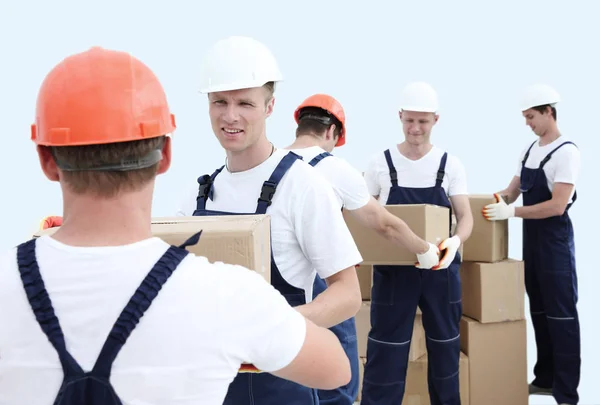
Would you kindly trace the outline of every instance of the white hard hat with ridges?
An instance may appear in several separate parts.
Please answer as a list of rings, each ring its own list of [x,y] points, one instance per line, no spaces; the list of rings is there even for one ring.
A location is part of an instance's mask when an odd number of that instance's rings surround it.
[[[252,38],[240,36],[232,36],[218,41],[207,51],[201,67],[200,77],[201,83],[200,92],[205,93],[260,87],[268,82],[277,82],[283,80],[277,61],[269,49],[262,43]]]
[[[439,108],[439,104],[437,92],[433,88],[431,85],[425,82],[411,82],[401,91],[399,110],[423,112],[437,112]]]
[[[546,84],[537,83],[526,87],[522,94],[520,103],[521,111],[524,111],[533,107],[545,105],[549,105],[553,106],[560,101],[560,94],[553,88]]]

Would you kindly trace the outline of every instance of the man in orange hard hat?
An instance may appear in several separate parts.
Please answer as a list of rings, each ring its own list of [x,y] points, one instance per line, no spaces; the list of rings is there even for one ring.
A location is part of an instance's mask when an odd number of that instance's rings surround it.
[[[346,141],[346,121],[343,106],[333,97],[326,94],[314,94],[303,101],[295,110],[294,117],[297,125],[295,141],[288,149],[299,155],[326,178],[335,192],[340,207],[356,217],[363,225],[372,229],[399,246],[406,247],[416,255],[419,267],[429,269],[439,263],[439,251],[437,247],[414,234],[404,221],[390,213],[370,195],[363,176],[346,161],[331,154],[334,148],[344,145]],[[352,366],[353,378],[349,384],[334,390],[319,390],[320,404],[352,404],[357,396],[359,384],[359,364],[354,317],[331,328],[343,344]],[[317,277],[312,291],[315,297],[326,289],[327,285],[321,278]]]
[[[199,240],[199,233],[180,246],[171,246],[151,234],[151,209],[155,177],[167,171],[171,161],[171,138],[167,136],[175,130],[175,122],[159,80],[147,66],[127,53],[94,48],[65,58],[46,77],[40,89],[32,133],[42,170],[49,180],[60,182],[64,204],[62,225],[53,233],[31,239],[0,255],[0,404],[91,404],[114,405],[124,403],[172,403],[182,400],[220,405],[241,364],[247,362],[287,380],[315,388],[335,388],[350,380],[349,362],[334,334],[306,319],[257,273],[239,266],[213,263],[184,249]]]

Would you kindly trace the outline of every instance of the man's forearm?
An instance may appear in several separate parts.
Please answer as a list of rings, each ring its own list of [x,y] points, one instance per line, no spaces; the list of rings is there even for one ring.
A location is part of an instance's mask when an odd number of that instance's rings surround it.
[[[360,290],[355,288],[354,285],[340,281],[332,283],[326,290],[310,303],[296,307],[299,312],[319,326],[329,328],[338,324],[356,315],[360,307],[362,300]]]
[[[395,244],[406,248],[414,254],[424,254],[429,248],[429,244],[424,240],[416,235],[404,221],[391,214],[388,214],[380,231],[381,234],[388,240]]]
[[[469,238],[472,232],[473,226],[473,220],[471,216],[459,219],[457,219],[457,223],[454,235],[458,236],[458,237],[463,245],[468,238]]]
[[[549,200],[544,202],[537,204],[529,206],[525,206],[515,207],[515,217],[519,217],[525,219],[542,219],[562,215],[565,207],[562,207],[562,204],[555,202],[557,201]]]

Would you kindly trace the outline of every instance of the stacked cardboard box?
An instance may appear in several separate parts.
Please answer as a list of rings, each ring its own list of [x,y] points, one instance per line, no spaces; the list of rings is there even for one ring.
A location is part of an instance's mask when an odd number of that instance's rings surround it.
[[[524,269],[523,262],[508,258],[508,221],[488,221],[483,218],[481,211],[485,205],[496,202],[493,195],[470,195],[470,201],[474,222],[473,231],[470,238],[465,242],[463,252],[463,263],[460,270],[462,285],[463,316],[460,327],[461,335],[461,350],[469,356],[469,398],[472,404],[501,405],[499,404],[524,405],[528,404],[526,341],[526,323],[524,315]]]
[[[416,256],[408,251],[393,244],[372,230],[364,227],[349,214],[345,212],[345,219],[364,260],[357,269],[358,276],[362,294],[363,304],[356,318],[361,385],[366,361],[366,352],[368,336],[371,326],[370,322],[371,296],[373,265],[413,265],[417,260]],[[449,212],[446,208],[428,205],[394,205],[384,207],[393,214],[404,220],[417,235],[430,242],[436,244],[447,237],[450,224]],[[418,310],[414,323],[409,355],[409,361],[405,394],[403,403],[416,404],[428,404],[426,339],[422,321],[422,316]],[[468,405],[468,386],[469,362],[466,354],[461,353],[460,372],[461,395],[463,405]],[[360,390],[356,401],[360,402]]]

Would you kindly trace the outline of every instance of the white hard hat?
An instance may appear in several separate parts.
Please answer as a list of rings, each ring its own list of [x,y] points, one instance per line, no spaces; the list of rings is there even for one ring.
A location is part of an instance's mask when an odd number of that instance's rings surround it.
[[[277,61],[269,49],[262,43],[252,38],[240,36],[231,36],[215,43],[209,50],[204,58],[201,69],[201,82],[200,93],[206,93],[260,87],[269,82],[277,82],[283,80]]]
[[[535,84],[527,87],[524,91],[521,98],[521,111],[524,111],[536,106],[549,105],[553,106],[560,101],[560,96],[555,89],[545,84]]]
[[[422,112],[437,112],[439,108],[438,101],[438,97],[437,93],[432,86],[424,82],[412,82],[405,87],[401,92],[399,109],[402,110]]]

